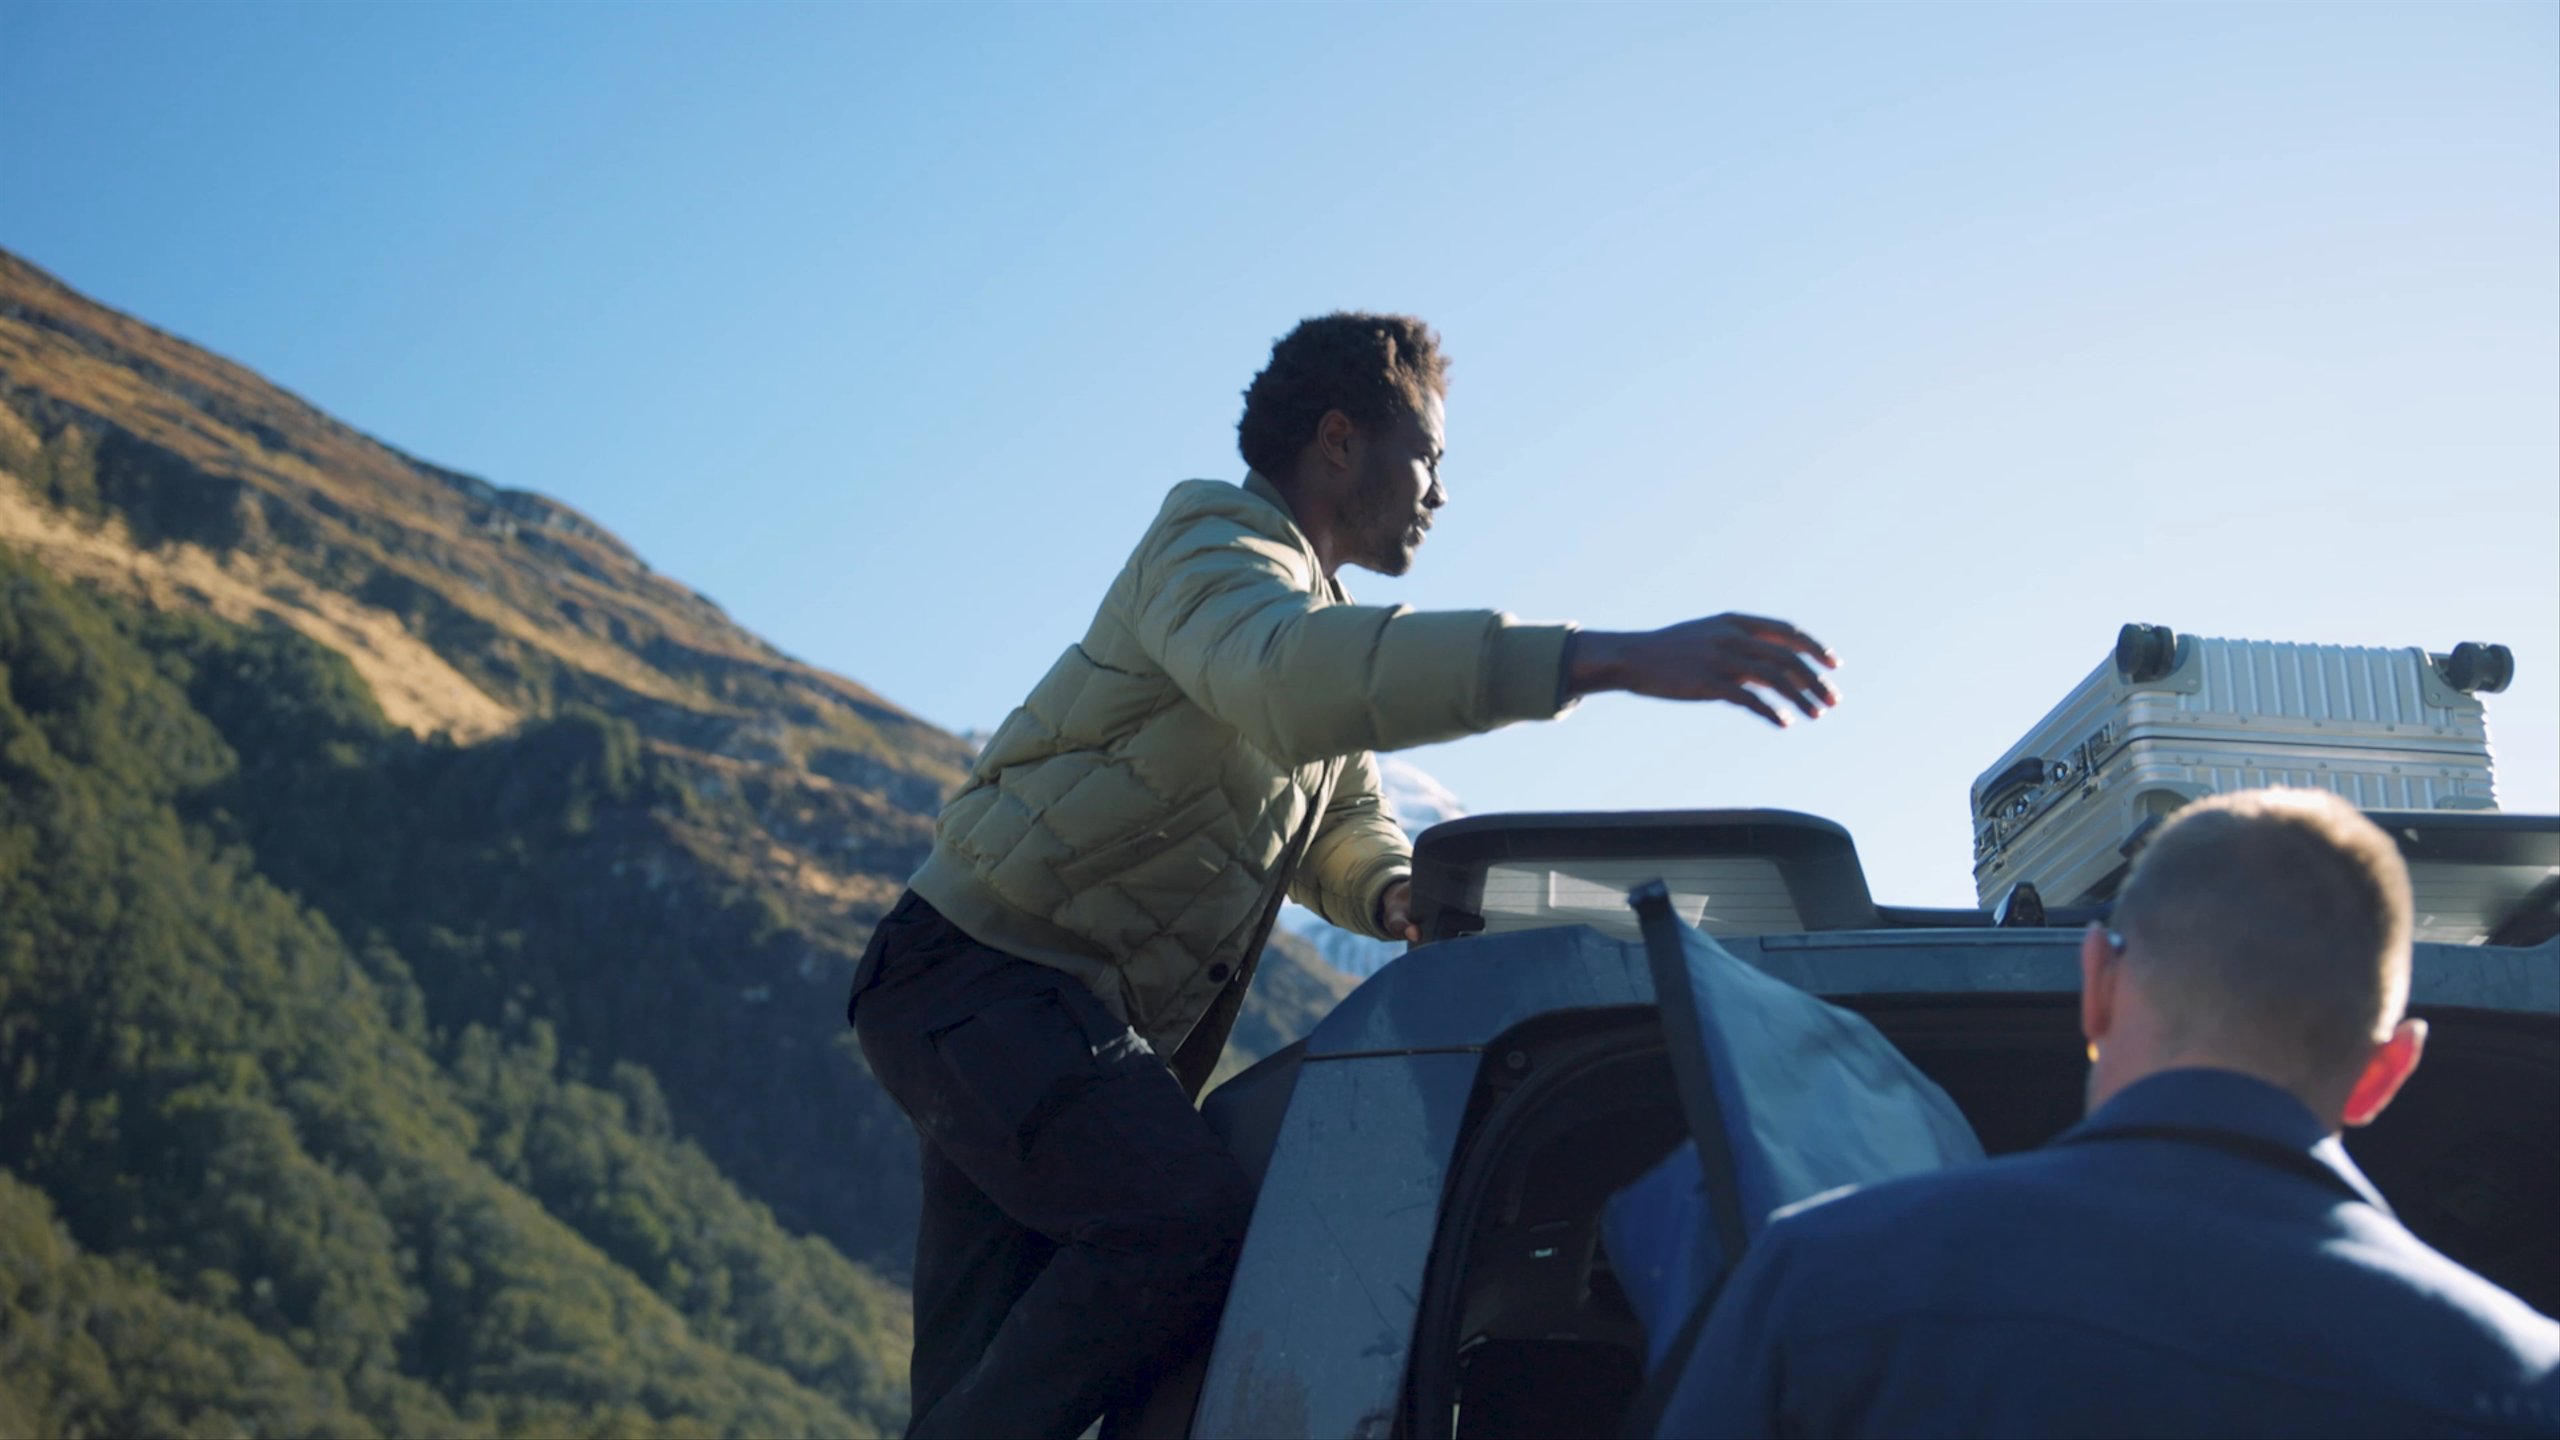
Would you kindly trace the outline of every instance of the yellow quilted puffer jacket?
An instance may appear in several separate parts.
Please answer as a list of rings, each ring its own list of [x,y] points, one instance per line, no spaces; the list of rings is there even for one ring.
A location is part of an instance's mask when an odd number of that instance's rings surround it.
[[[1410,872],[1410,846],[1381,796],[1373,752],[1426,744],[1560,713],[1569,626],[1523,624],[1500,612],[1434,612],[1356,605],[1326,575],[1275,486],[1252,475],[1242,485],[1196,480],[1177,485],[1107,594],[1081,643],[1070,646],[988,741],[966,783],[941,812],[934,849],[910,886],[977,941],[1074,974],[1169,1058],[1249,958],[1288,848],[1313,814],[1313,836],[1290,878],[1290,895],[1336,924],[1375,937],[1383,891]]]

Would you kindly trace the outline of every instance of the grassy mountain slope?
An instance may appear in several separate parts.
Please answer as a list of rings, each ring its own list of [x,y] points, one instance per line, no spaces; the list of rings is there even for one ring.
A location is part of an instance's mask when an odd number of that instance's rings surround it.
[[[562,505],[423,464],[356,433],[235,366],[97,305],[0,251],[0,1240],[0,1432],[838,1432],[893,1427],[903,1403],[904,1294],[916,1200],[913,1134],[869,1079],[841,1019],[844,986],[870,926],[929,843],[931,814],[967,765],[969,748],[854,683],[784,657]],[[1346,985],[1286,944],[1267,958],[1231,1064],[1301,1034]]]

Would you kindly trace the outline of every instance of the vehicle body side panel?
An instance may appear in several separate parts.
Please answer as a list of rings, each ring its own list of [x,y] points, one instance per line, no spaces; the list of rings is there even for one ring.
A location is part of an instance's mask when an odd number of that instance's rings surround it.
[[[1442,1196],[1486,1049],[1523,1023],[1564,1012],[1652,1006],[1655,989],[1643,948],[1580,926],[1472,937],[1425,946],[1391,963],[1344,1000],[1310,1037],[1228,1300],[1191,1433],[1199,1437],[1387,1436],[1396,1419]],[[2066,997],[2079,991],[2077,931],[1822,932],[1721,941],[1753,967],[1816,994],[1852,1002],[1858,997]],[[2527,949],[2421,944],[2415,956],[2412,1003],[2420,1007],[2560,1015],[2560,937]]]
[[[1472,1050],[1309,1060],[1303,1065],[1233,1282],[1191,1432],[1195,1437],[1386,1436],[1393,1426],[1447,1171],[1481,1056]]]
[[[1642,945],[1617,941],[1583,925],[1462,939],[1423,947],[1395,960],[1340,1002],[1309,1037],[1308,1058],[1474,1048],[1528,1019],[1565,1010],[1653,1003],[1653,988]]]

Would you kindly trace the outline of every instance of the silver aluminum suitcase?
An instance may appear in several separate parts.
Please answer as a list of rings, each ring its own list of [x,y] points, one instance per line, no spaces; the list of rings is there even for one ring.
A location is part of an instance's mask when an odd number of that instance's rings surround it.
[[[2031,882],[2045,904],[2088,904],[2111,898],[2141,837],[2166,814],[2203,795],[2267,786],[2324,787],[2371,811],[2495,810],[2491,757],[2483,707],[2470,691],[2502,689],[2513,670],[2506,647],[2465,644],[2452,652],[2231,640],[2172,634],[2163,627],[2127,625],[2114,654],[1973,784],[1976,890],[1984,908],[1993,908],[2021,882]]]

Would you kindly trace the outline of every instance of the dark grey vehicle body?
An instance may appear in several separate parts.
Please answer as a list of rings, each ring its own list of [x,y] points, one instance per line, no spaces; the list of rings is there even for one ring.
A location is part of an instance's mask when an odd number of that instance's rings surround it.
[[[1576,924],[1479,935],[1484,855],[1434,875],[1426,835],[1421,879],[1434,935],[1358,988],[1303,1043],[1237,1076],[1203,1107],[1260,1182],[1260,1199],[1204,1375],[1198,1368],[1154,1397],[1137,1431],[1210,1437],[1613,1434],[1641,1378],[1642,1339],[1597,1238],[1600,1205],[1688,1134],[1671,1077],[1643,942]],[[1741,857],[1774,855],[1803,931],[1717,937],[1732,953],[1769,974],[1866,1015],[1959,1103],[1991,1154],[2033,1147],[2079,1118],[2086,1067],[2077,1021],[2077,924],[1998,928],[1972,912],[1899,912],[1872,905],[1838,827],[1781,812],[1707,812],[1680,817],[1562,817],[1616,829],[1598,848],[1640,852],[1627,823]],[[2560,936],[2525,944],[2421,944],[2411,1004],[2434,1025],[2426,1066],[2386,1117],[2350,1140],[2356,1157],[2418,1234],[2549,1312],[2560,1298],[2560,999]],[[1469,834],[1512,850],[1499,820]]]

